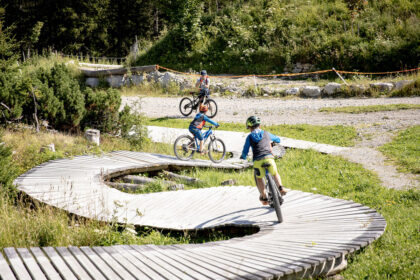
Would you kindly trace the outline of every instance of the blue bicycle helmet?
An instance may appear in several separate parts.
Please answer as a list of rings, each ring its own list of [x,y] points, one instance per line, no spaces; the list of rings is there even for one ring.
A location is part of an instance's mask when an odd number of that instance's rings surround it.
[[[201,70],[201,74],[202,76],[206,76],[207,75],[207,71],[205,70]]]

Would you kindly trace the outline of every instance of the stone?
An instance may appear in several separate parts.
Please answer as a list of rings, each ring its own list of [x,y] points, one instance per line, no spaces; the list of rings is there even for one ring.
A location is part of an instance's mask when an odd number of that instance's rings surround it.
[[[41,147],[40,152],[44,152],[48,150],[53,152],[57,151],[55,149],[55,145],[56,144],[52,143],[51,144]]]
[[[304,96],[309,97],[319,97],[321,94],[321,88],[317,86],[304,86],[301,90],[301,92]]]
[[[168,187],[168,190],[174,191],[178,190],[182,190],[184,189],[184,185],[182,184],[177,184],[173,185],[169,185]]]
[[[399,90],[408,85],[414,82],[412,81],[414,80],[401,80],[403,81],[399,81],[395,83],[395,88],[393,89],[398,90]]]
[[[342,86],[341,84],[337,83],[328,83],[324,88],[324,92],[328,95],[333,95],[333,94],[341,92]]]
[[[129,79],[132,84],[136,85],[141,84],[144,80],[144,76],[141,74],[134,74],[136,75],[132,75],[130,79]]]
[[[295,95],[299,94],[300,90],[298,87],[292,87],[294,88],[290,88],[285,91],[285,94],[288,95]]]
[[[160,80],[161,85],[164,87],[168,87],[170,83],[174,81],[175,79],[175,74],[168,72],[166,72],[162,77]]]
[[[229,179],[227,180],[226,180],[222,182],[221,183],[222,186],[233,185],[237,184],[237,181],[234,179]]]
[[[359,85],[355,84],[357,85],[350,85],[350,89],[352,92],[359,93],[364,93],[367,89],[367,87],[363,85]]]
[[[89,141],[94,143],[98,145],[100,145],[100,131],[95,129],[87,129],[85,132],[85,138]]]
[[[394,86],[392,83],[383,83],[379,82],[381,83],[374,83],[370,84],[370,87],[376,89],[377,89],[381,92],[387,92],[392,90]]]
[[[107,83],[108,81],[109,86],[114,88],[119,87],[121,87],[124,83],[123,79],[123,75],[114,75],[106,78]]]
[[[99,84],[99,80],[98,78],[90,77],[86,79],[86,85],[92,87],[97,87]]]

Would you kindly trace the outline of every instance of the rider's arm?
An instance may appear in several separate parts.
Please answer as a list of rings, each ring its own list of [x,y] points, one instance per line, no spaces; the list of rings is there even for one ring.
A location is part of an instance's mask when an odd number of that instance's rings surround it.
[[[196,83],[195,87],[199,88],[201,84],[201,79],[199,78]]]
[[[215,122],[206,116],[204,114],[204,121],[208,122],[216,126],[218,126],[220,125],[216,122]]]
[[[276,143],[280,143],[280,137],[279,137],[268,132],[271,140],[272,141]]]
[[[247,156],[249,152],[250,146],[250,137],[249,135],[246,139],[245,144],[243,148],[242,154],[240,158],[241,159],[246,159]]]

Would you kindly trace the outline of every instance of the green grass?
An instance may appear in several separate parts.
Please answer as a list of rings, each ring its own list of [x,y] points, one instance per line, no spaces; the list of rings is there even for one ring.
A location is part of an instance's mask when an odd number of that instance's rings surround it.
[[[418,104],[393,104],[389,105],[382,105],[360,106],[356,106],[334,107],[328,107],[319,109],[319,112],[340,113],[345,113],[356,114],[372,112],[387,111],[405,110],[410,109],[420,109],[420,105]]]
[[[358,139],[357,133],[355,128],[351,126],[333,125],[335,126],[322,126],[302,124],[296,125],[285,125],[274,125],[262,126],[262,129],[266,130],[281,137],[286,137],[334,145],[341,146],[354,146],[355,141]],[[182,119],[170,118],[164,117],[166,118],[145,118],[145,125],[162,126],[176,128],[188,128],[191,119]],[[219,122],[221,130],[244,132],[250,132],[245,127],[245,123],[229,123]]]
[[[380,147],[380,151],[384,153],[387,157],[396,162],[399,166],[399,170],[403,172],[408,172],[416,174],[420,174],[420,126],[417,125],[405,130],[401,132],[394,138],[392,142],[386,144]]]

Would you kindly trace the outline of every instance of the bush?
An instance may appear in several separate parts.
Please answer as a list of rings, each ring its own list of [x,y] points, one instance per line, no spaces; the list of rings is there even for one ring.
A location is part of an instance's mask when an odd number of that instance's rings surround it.
[[[114,89],[102,90],[98,90],[94,91],[89,87],[84,90],[85,97],[86,113],[82,122],[82,127],[89,127],[98,129],[104,132],[114,132],[118,124],[119,118],[119,113],[118,111],[121,104],[121,97],[118,91]]]
[[[0,133],[0,193],[6,193],[11,194],[15,192],[8,192],[7,189],[12,189],[12,182],[16,175],[16,169],[12,162],[12,153],[10,148],[5,146],[5,144],[1,142],[1,130]]]
[[[143,118],[140,114],[136,113],[130,113],[130,106],[126,105],[119,115],[119,121],[118,126],[120,130],[121,137],[128,139],[131,145],[135,148],[141,148],[144,144],[148,142],[147,131],[143,124],[144,124]]]

